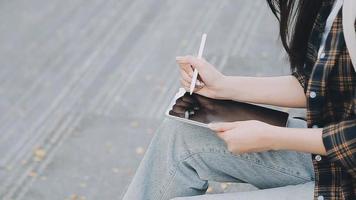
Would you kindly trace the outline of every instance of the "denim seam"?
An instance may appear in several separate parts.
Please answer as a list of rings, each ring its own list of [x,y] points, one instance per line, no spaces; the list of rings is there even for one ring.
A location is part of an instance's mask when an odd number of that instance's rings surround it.
[[[210,152],[204,151],[192,153],[188,155],[184,158],[178,161],[179,163],[184,161],[195,155],[202,153],[218,153],[216,152],[223,153],[229,155],[231,155],[242,160],[253,163],[253,164],[258,165],[262,167],[267,168],[274,171],[287,175],[304,180],[305,181],[310,181],[310,179],[305,177],[301,177],[296,175],[285,172],[277,168],[272,167],[264,165],[255,161],[251,159],[246,159],[242,157],[243,156],[238,157],[235,155],[231,153],[226,151],[227,150],[218,150],[215,152]]]
[[[170,186],[176,175],[177,169],[176,165],[174,165],[173,173],[168,180],[167,186],[166,184],[164,184],[162,189],[159,190],[159,192],[163,190],[164,190],[161,196],[161,198],[159,198],[160,200],[164,199],[162,198],[165,197],[166,193],[167,193],[168,189]],[[154,199],[158,199],[156,198],[158,196],[156,194]]]

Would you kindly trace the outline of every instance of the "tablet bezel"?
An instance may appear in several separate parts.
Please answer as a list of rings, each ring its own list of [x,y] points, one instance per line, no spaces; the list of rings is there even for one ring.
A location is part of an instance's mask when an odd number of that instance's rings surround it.
[[[170,118],[173,119],[183,122],[195,125],[202,127],[208,128],[208,124],[206,123],[200,122],[193,120],[180,117],[174,116],[169,113],[172,109],[173,111],[173,106],[175,105],[177,100],[183,96],[184,96],[187,91],[183,88],[179,88],[178,92],[175,95],[172,99],[169,105],[167,111],[166,109],[165,115]],[[273,109],[267,106],[261,106],[263,105],[248,103],[251,105],[252,105],[265,108],[265,109],[272,110],[283,113],[287,114],[285,123],[282,124],[284,125],[276,125],[282,127],[286,127],[288,122],[289,114],[290,113],[286,112],[277,109]],[[267,123],[269,122],[264,122]]]

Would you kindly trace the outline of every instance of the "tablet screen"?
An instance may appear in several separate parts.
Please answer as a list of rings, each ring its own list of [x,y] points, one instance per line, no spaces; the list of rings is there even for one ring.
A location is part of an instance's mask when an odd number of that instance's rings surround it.
[[[169,116],[181,121],[205,127],[210,123],[215,122],[229,122],[249,120],[257,120],[278,126],[286,126],[288,117],[288,113],[279,111],[272,109],[251,104],[227,100],[218,100],[209,98],[196,94],[191,95],[182,88],[179,91],[174,97],[166,113]]]

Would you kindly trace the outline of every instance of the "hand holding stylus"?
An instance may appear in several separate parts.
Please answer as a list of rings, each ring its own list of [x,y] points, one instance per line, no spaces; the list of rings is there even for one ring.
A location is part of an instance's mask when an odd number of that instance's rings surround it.
[[[202,58],[198,58],[190,55],[186,56],[176,58],[177,63],[179,64],[181,77],[180,79],[181,85],[186,91],[190,91],[190,87],[192,82],[193,74],[193,69],[197,69],[199,71],[199,75],[197,79],[196,87],[195,87],[193,92],[204,96],[217,99],[221,96],[219,92],[223,90],[224,84],[225,76],[221,73],[211,64]]]
[[[219,98],[219,91],[224,84],[223,81],[225,77],[212,65],[203,59],[202,56],[204,49],[206,41],[207,34],[203,33],[201,41],[199,51],[197,57],[189,56],[180,57],[176,57],[176,60],[180,67],[181,77],[180,81],[185,90],[191,94],[195,92],[200,95],[212,98]]]

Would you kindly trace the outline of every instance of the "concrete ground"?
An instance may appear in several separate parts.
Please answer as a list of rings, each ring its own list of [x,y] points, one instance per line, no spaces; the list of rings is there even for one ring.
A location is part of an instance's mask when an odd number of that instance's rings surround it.
[[[178,80],[179,76],[175,60],[176,55],[196,54],[202,32],[208,33],[205,57],[226,74],[265,76],[288,74],[289,70],[283,51],[279,43],[277,25],[264,0],[193,0],[104,0],[34,0],[30,1],[20,0],[2,1],[0,3],[0,166],[0,200],[57,200],[72,199],[105,200],[121,198],[143,155],[155,130],[164,117],[163,113],[170,99],[179,86]],[[219,192],[229,190],[226,184],[215,184],[208,192]]]

